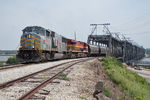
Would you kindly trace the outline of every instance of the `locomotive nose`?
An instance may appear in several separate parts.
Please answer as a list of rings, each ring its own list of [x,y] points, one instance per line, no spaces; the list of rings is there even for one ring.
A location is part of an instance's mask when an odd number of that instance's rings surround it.
[[[21,48],[26,49],[40,49],[40,38],[37,34],[31,33],[27,33],[23,35],[21,39]]]

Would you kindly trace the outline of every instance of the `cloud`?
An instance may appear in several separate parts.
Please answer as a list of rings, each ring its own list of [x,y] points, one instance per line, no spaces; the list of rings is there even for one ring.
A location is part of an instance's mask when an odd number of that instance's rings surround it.
[[[145,40],[139,39],[141,36],[137,35],[135,39],[135,35],[131,35],[130,33],[133,33],[149,31],[149,23],[146,21],[150,20],[149,15],[149,4],[148,6],[149,1],[125,0],[126,1],[120,0],[43,0],[12,0],[14,1],[7,0],[3,1],[1,0],[0,3],[0,10],[1,14],[0,19],[0,28],[1,26],[0,35],[1,39],[0,40],[0,49],[15,49],[18,47],[20,40],[21,34],[22,34],[21,30],[25,27],[27,26],[36,25],[44,27],[54,31],[60,34],[69,38],[74,38],[74,33],[76,30],[77,36],[77,40],[83,41],[86,42],[88,34],[90,34],[90,26],[88,26],[92,23],[102,23],[109,22],[111,23],[110,30],[115,31],[120,31],[124,33],[126,33],[137,42],[141,43],[142,44],[146,47],[150,47],[147,42],[145,38]],[[148,38],[149,34],[141,37]],[[7,41],[8,42],[4,42],[2,41]],[[102,29],[101,26],[100,29]]]

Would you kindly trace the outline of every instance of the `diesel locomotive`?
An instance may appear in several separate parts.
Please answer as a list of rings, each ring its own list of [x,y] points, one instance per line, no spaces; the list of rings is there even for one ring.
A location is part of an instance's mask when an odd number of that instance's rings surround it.
[[[58,34],[55,32],[45,28],[38,26],[29,26],[24,29],[23,28],[23,33],[21,37],[20,43],[20,47],[16,57],[21,62],[34,62],[45,61],[55,59],[75,58],[80,57],[95,56],[103,54],[106,55],[107,48],[106,47],[102,47],[104,48],[98,46],[88,45],[87,43],[70,39],[67,38]]]

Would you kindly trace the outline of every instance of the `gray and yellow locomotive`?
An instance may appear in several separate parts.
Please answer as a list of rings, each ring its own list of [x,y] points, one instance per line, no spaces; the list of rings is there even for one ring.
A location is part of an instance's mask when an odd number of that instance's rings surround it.
[[[60,54],[61,58],[67,51],[67,42],[65,38],[63,36],[59,35],[53,31],[49,30],[46,29],[38,26],[28,26],[30,27],[26,27],[23,31],[23,33],[21,37],[20,46],[17,56],[18,60],[22,62],[35,62],[40,61],[49,60],[54,58],[55,54],[56,53]]]

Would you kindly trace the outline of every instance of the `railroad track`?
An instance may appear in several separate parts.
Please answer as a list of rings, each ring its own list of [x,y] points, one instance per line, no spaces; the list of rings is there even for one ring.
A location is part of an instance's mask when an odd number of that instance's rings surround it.
[[[33,63],[25,64],[21,64],[9,65],[0,66],[0,71],[9,70],[9,69],[13,69],[26,66],[30,65],[34,65],[44,63],[48,63],[46,62],[36,62],[38,63]],[[57,60],[51,60],[54,61],[59,61]]]
[[[14,80],[1,84],[0,87],[1,90],[0,91],[1,94],[6,92],[7,93],[8,91],[8,94],[12,93],[14,94],[9,96],[11,97],[18,100],[36,99],[44,100],[45,98],[46,97],[42,95],[45,94],[43,95],[49,94],[50,91],[42,89],[44,87],[60,76],[60,74],[68,69],[72,66],[78,63],[89,60],[93,59],[94,58],[89,58],[87,59],[88,58],[84,59],[76,60],[73,61],[62,63],[58,65],[53,66],[37,72],[31,74]],[[39,91],[41,92],[38,92]]]
[[[21,67],[25,67],[26,66],[39,64],[44,63],[48,63],[46,62],[38,62],[36,63],[32,63],[26,64],[22,64],[8,65],[0,66],[0,71],[2,71],[6,70],[13,69]],[[56,59],[55,60],[51,60],[52,62],[55,61],[61,61]]]
[[[6,70],[10,69],[17,68],[29,65],[32,65],[30,64],[17,64],[15,65],[10,65],[2,66],[0,67],[0,71]]]

